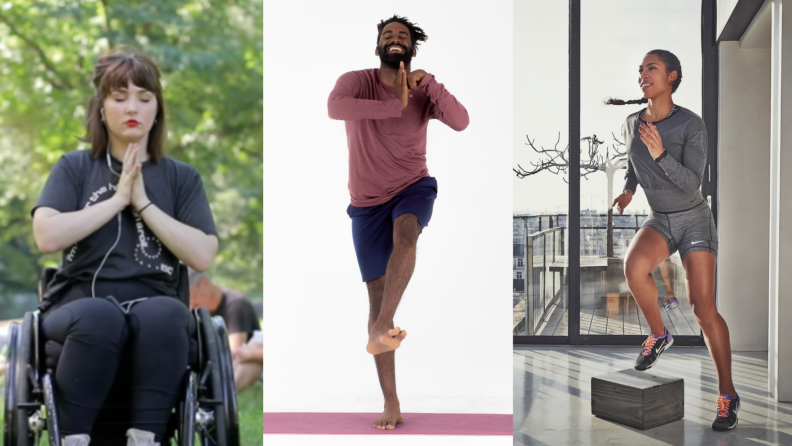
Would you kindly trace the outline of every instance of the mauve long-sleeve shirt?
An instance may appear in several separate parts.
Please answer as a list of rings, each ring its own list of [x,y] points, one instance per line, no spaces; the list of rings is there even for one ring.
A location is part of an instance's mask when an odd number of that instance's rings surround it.
[[[367,207],[384,203],[420,179],[429,176],[426,160],[427,125],[430,119],[437,119],[457,131],[465,130],[469,122],[467,110],[428,72],[415,90],[411,91],[407,107],[402,110],[401,101],[395,97],[395,89],[386,85],[380,80],[378,68],[345,73],[338,80],[328,99],[328,113],[330,118],[345,121],[349,153],[349,188],[352,206]]]

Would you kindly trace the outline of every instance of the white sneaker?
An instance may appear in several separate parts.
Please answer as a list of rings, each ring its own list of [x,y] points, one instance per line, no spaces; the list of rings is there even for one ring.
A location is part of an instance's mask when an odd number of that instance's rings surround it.
[[[130,428],[127,432],[127,446],[160,446],[160,443],[155,443],[155,434],[151,432],[141,430],[133,428]]]
[[[89,435],[85,434],[79,434],[75,435],[71,435],[67,436],[62,439],[62,446],[89,446],[90,440]]]

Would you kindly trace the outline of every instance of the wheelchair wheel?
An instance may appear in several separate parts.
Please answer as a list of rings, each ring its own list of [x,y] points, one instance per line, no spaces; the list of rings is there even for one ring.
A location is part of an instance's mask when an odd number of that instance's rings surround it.
[[[198,320],[202,337],[202,363],[203,369],[198,388],[198,408],[196,416],[196,422],[199,431],[202,446],[240,446],[238,411],[232,366],[225,327],[221,317],[214,321],[206,309],[202,308],[198,311]]]
[[[196,431],[197,388],[197,376],[194,371],[190,371],[187,377],[187,383],[184,390],[184,399],[180,402],[178,412],[178,427],[177,442],[178,446],[194,446],[194,442]]]
[[[32,398],[28,373],[28,366],[32,365],[33,335],[34,326],[32,313],[28,312],[25,316],[22,325],[12,324],[9,330],[8,364],[6,378],[4,417],[4,446],[34,446],[38,440],[28,424],[33,411],[30,407]]]
[[[228,420],[227,429],[227,435],[231,440],[231,444],[239,444],[240,440],[239,435],[239,424],[237,395],[234,378],[233,363],[228,338],[227,328],[222,317],[214,316],[212,321],[218,335],[220,346],[219,350],[220,356],[219,364],[221,369],[222,382],[224,383],[224,395],[226,420]]]

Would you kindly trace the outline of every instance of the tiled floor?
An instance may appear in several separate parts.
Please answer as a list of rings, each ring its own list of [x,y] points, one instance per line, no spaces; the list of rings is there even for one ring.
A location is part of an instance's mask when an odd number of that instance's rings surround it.
[[[685,382],[685,419],[644,431],[595,417],[591,413],[590,393],[592,377],[632,367],[640,348],[515,346],[514,354],[514,445],[548,446],[565,445],[718,445],[792,445],[792,405],[775,402],[767,391],[767,354],[763,352],[736,352],[733,356],[733,371],[736,387],[742,401],[738,426],[731,432],[712,432],[711,424],[716,415],[717,382],[714,367],[705,348],[671,347],[652,370],[654,374],[683,378]]]

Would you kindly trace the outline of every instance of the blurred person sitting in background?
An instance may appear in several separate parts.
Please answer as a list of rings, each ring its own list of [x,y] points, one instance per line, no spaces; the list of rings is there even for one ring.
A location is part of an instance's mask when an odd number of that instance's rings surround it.
[[[256,382],[262,374],[263,363],[261,350],[263,342],[257,313],[252,304],[243,294],[237,291],[221,288],[211,282],[208,274],[189,269],[190,293],[190,307],[194,309],[202,307],[207,308],[212,316],[222,316],[228,329],[229,345],[234,362],[234,379],[238,393]]]

